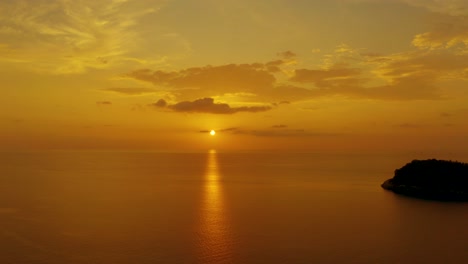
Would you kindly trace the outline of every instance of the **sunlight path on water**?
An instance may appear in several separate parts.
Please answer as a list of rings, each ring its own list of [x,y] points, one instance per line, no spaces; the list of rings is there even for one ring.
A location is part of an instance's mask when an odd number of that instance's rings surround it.
[[[199,244],[199,257],[200,263],[231,263],[232,251],[230,240],[230,233],[229,226],[226,221],[222,186],[220,180],[220,175],[218,168],[217,154],[215,150],[211,150],[208,154],[206,170],[204,180],[203,199],[201,207],[201,218],[198,231],[200,239]]]

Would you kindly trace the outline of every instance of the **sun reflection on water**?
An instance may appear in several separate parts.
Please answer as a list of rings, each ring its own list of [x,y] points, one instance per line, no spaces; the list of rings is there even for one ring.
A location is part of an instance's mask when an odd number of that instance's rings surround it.
[[[199,228],[200,240],[199,244],[200,250],[200,259],[201,263],[230,263],[231,253],[231,248],[229,236],[229,228],[226,221],[222,187],[220,181],[220,176],[218,168],[217,154],[215,150],[211,150],[208,154],[207,161],[206,171],[204,179],[203,200],[201,208],[201,219]]]

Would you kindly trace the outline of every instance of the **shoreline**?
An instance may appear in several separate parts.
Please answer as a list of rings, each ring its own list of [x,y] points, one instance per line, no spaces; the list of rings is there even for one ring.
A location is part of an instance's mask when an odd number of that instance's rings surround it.
[[[395,184],[392,179],[388,179],[381,184],[381,187],[386,190],[394,192],[394,193],[406,196],[428,200],[433,200],[451,202],[468,202],[468,192],[456,190],[426,188],[419,186],[399,184]]]

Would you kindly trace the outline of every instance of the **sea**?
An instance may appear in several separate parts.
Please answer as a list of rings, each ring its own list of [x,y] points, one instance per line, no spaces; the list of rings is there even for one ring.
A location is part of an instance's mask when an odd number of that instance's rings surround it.
[[[395,170],[415,158],[434,158],[426,155],[309,153],[261,152],[228,152],[209,150],[198,153],[168,153],[144,151],[54,151],[0,152],[0,264],[122,264],[231,263],[235,264],[266,263],[468,263],[468,203],[455,203],[421,200],[397,195],[379,187],[383,181],[392,177]]]

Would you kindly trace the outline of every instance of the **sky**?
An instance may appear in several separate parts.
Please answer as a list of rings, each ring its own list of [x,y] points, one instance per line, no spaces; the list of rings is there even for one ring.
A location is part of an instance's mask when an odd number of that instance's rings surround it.
[[[349,153],[399,151],[458,153],[468,150],[468,0],[138,0],[1,0],[0,8],[0,149],[138,149],[166,151],[217,149],[222,150],[273,150],[345,152]],[[214,137],[207,133],[212,129],[218,131]]]

